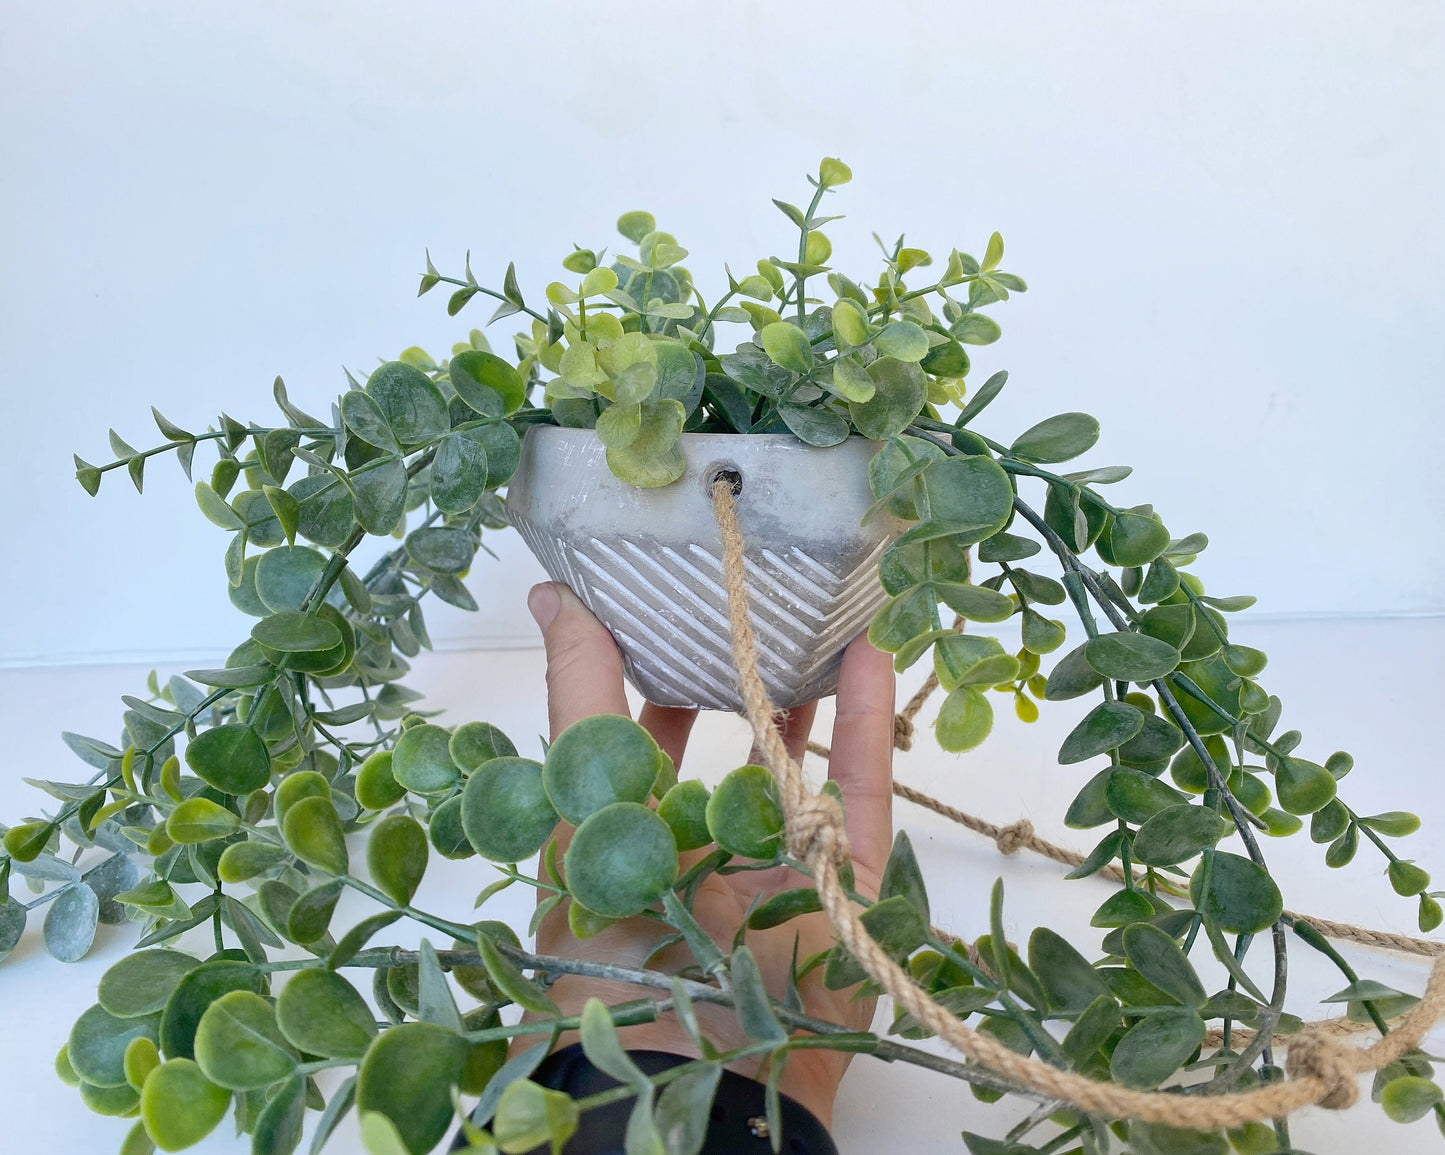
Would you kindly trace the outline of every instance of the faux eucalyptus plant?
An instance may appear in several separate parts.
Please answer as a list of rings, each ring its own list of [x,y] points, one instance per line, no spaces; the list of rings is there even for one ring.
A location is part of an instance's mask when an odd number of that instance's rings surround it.
[[[498,302],[489,323],[522,314],[530,322],[504,356],[477,330],[440,362],[415,347],[353,381],[325,420],[302,412],[275,386],[281,419],[270,426],[222,417],[193,434],[155,413],[164,443],[139,452],[114,433],[104,466],[77,459],[77,480],[94,495],[108,472],[125,470],[139,490],[152,457],[173,453],[189,478],[203,445],[217,461],[195,488],[200,511],[225,535],[224,566],[232,602],[257,620],[223,667],[190,672],[125,699],[113,740],[65,735],[92,774],[74,782],[36,781],[54,805],[6,830],[0,859],[0,956],[43,914],[45,943],[59,960],[83,957],[100,922],[135,924],[136,949],[107,972],[55,1061],[91,1110],[138,1121],[116,1132],[123,1154],[182,1150],[232,1114],[257,1155],[297,1149],[308,1110],[318,1151],[348,1111],[358,1112],[367,1148],[376,1155],[422,1155],[460,1121],[472,1151],[557,1149],[601,1099],[575,1101],[526,1080],[560,1031],[580,1026],[584,1047],[637,1100],[629,1152],[696,1152],[721,1063],[754,1056],[776,1075],[791,1050],[828,1045],[949,1072],[985,1100],[1018,1091],[993,1072],[914,1047],[925,1030],[904,1014],[882,1035],[810,1018],[792,993],[769,999],[747,946],[747,931],[782,925],[819,907],[808,878],[756,905],[734,943],[715,946],[689,912],[708,873],[797,864],[785,853],[776,783],[760,766],[735,769],[711,793],[698,781],[680,781],[650,735],[628,719],[603,715],[569,728],[534,759],[482,720],[444,726],[403,683],[411,660],[428,647],[425,596],[473,610],[465,581],[485,534],[507,524],[500,496],[535,423],[594,428],[618,477],[640,486],[667,486],[683,472],[679,434],[790,432],[814,447],[840,443],[855,432],[881,443],[869,471],[878,509],[912,522],[878,567],[890,599],[869,630],[900,670],[927,658],[946,693],[935,725],[941,747],[976,747],[1002,694],[1025,723],[1044,701],[1098,700],[1058,751],[1076,781],[1065,822],[1098,840],[1072,879],[1123,869],[1096,911],[1093,934],[1072,943],[1044,926],[1020,950],[1005,944],[1000,889],[974,952],[931,927],[925,886],[906,836],[899,834],[877,899],[855,894],[865,924],[959,1018],[968,1018],[1022,1054],[1130,1087],[1193,1084],[1182,1095],[1231,1089],[1279,1077],[1274,1040],[1300,1027],[1285,1005],[1288,952],[1321,951],[1339,967],[1344,987],[1332,1000],[1381,1031],[1414,1000],[1359,976],[1312,926],[1287,914],[1261,847],[1307,828],[1329,867],[1343,868],[1361,849],[1385,862],[1398,895],[1415,899],[1422,931],[1442,921],[1428,873],[1392,849],[1419,821],[1407,813],[1362,815],[1347,803],[1348,756],[1279,729],[1284,707],[1260,681],[1267,657],[1230,639],[1229,616],[1254,600],[1209,594],[1193,568],[1207,541],[1199,532],[1175,538],[1153,507],[1114,505],[1104,494],[1130,472],[1120,465],[1058,472],[1096,444],[1098,422],[1082,412],[1051,416],[1007,441],[979,427],[1007,374],[969,384],[970,348],[1001,334],[986,309],[1024,290],[997,233],[978,259],[955,249],[941,260],[903,244],[884,245],[881,273],[870,283],[830,270],[824,196],[851,178],[828,158],[806,208],[775,202],[797,231],[796,253],[762,260],[710,300],[682,265],[687,252],[640,211],[620,219],[636,257],[576,248],[562,260],[569,275],[530,305],[510,265],[499,289],[442,275],[428,259],[421,292],[452,285],[449,314],[481,296]],[[670,975],[604,966],[606,975],[636,984],[636,1000],[562,1019],[547,993],[556,975],[598,968],[565,958],[537,958],[521,944],[547,912],[563,905],[576,935],[642,912],[656,921],[659,947],[682,942],[694,965]],[[973,1155],[1009,1152],[1224,1152],[1290,1149],[1287,1122],[1188,1133],[1044,1105],[1001,1140],[964,1135]],[[614,1028],[671,1014],[695,1034],[698,1000],[734,1007],[750,1042],[647,1078],[625,1058]],[[1377,1074],[1374,1091],[1387,1113],[1405,1121],[1432,1111],[1445,1121],[1429,1058],[1417,1051]],[[412,899],[427,870],[476,871],[481,912],[424,911]],[[503,887],[535,887],[544,896],[529,929],[486,920],[486,902]],[[861,984],[862,972],[841,947],[795,961],[837,989]],[[335,925],[338,897],[356,891],[376,908],[356,925]],[[1018,623],[1019,647],[944,622]],[[385,944],[402,918],[433,938],[416,951]],[[368,537],[396,540],[365,570],[350,560]],[[1229,977],[1220,990],[1206,987],[1191,959],[1215,959]],[[1084,635],[1069,644],[1050,607],[1069,603]],[[563,862],[550,838],[559,820],[578,826]],[[1257,985],[1245,963],[1271,959],[1273,979]]]

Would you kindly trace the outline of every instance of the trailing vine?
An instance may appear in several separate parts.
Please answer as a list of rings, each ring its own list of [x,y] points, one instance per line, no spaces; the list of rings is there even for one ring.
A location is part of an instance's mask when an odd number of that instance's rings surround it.
[[[888,1035],[857,1032],[763,990],[746,937],[820,908],[809,865],[788,851],[778,781],[743,766],[709,791],[676,770],[640,727],[608,715],[576,724],[533,759],[484,720],[443,727],[405,684],[410,661],[429,647],[426,596],[476,609],[466,579],[487,535],[507,526],[502,493],[517,466],[521,439],[534,423],[593,428],[621,479],[645,487],[670,485],[685,469],[685,432],[787,433],[823,449],[858,433],[881,443],[868,474],[876,505],[910,524],[879,563],[888,601],[868,630],[900,671],[928,658],[945,694],[934,734],[945,751],[975,749],[989,735],[996,701],[1037,719],[1040,702],[1098,698],[1058,751],[1062,767],[1082,767],[1065,821],[1102,833],[1070,878],[1118,879],[1078,943],[1040,926],[1020,951],[1004,940],[1002,884],[992,896],[990,934],[962,945],[929,926],[927,888],[905,834],[898,834],[877,899],[840,882],[876,945],[953,1016],[1020,1054],[1130,1089],[1169,1088],[1190,1099],[1284,1079],[1279,1053],[1302,1020],[1287,1008],[1289,952],[1301,945],[1331,960],[1345,986],[1330,999],[1381,1035],[1418,1000],[1360,976],[1311,924],[1286,914],[1279,880],[1269,872],[1268,841],[1302,832],[1344,869],[1365,850],[1383,859],[1391,887],[1414,901],[1422,932],[1443,919],[1429,874],[1393,846],[1419,819],[1397,812],[1364,815],[1340,794],[1354,760],[1281,730],[1284,704],[1261,683],[1264,653],[1232,640],[1230,618],[1253,598],[1210,594],[1195,570],[1208,539],[1174,535],[1151,506],[1113,504],[1103,491],[1129,468],[1056,469],[1094,448],[1099,424],[1084,412],[1050,416],[1005,443],[977,427],[1008,378],[1002,371],[973,386],[969,350],[1001,334],[987,310],[1025,290],[996,233],[978,259],[956,249],[935,259],[898,238],[867,289],[831,267],[823,199],[851,178],[846,165],[825,160],[806,209],[776,202],[798,233],[795,259],[765,258],[707,303],[683,264],[688,254],[651,216],[633,211],[618,221],[637,256],[574,248],[562,266],[572,275],[529,304],[511,265],[497,287],[441,274],[428,256],[419,291],[447,284],[453,316],[481,296],[498,302],[490,321],[528,319],[503,357],[478,328],[439,361],[416,347],[350,384],[325,420],[291,403],[279,378],[273,390],[284,423],[262,426],[222,416],[195,434],[153,411],[163,443],[141,451],[111,432],[112,459],[100,466],[76,457],[76,480],[92,495],[123,470],[139,490],[153,458],[174,453],[204,516],[228,538],[221,554],[231,603],[257,620],[221,668],[194,670],[126,698],[116,741],[66,734],[91,774],[77,782],[37,781],[50,809],[6,828],[0,857],[0,957],[42,913],[42,936],[57,959],[89,951],[98,922],[132,922],[139,941],[104,977],[55,1064],[101,1114],[136,1117],[119,1146],[125,1155],[197,1143],[232,1111],[256,1152],[294,1151],[313,1109],[315,1152],[349,1111],[358,1111],[368,1150],[421,1153],[459,1124],[474,1151],[564,1143],[588,1110],[620,1098],[634,1099],[633,1152],[695,1150],[722,1064],[813,1048],[852,1050],[953,1075],[989,1100],[1016,1094],[1038,1105],[1001,1140],[965,1135],[971,1152],[1220,1152],[1290,1150],[1285,1119],[1199,1133],[1063,1107],[1005,1075],[913,1045],[930,1033],[915,1014],[899,1012]],[[528,952],[517,930],[530,930],[552,909],[584,938],[617,919],[650,912],[661,944],[683,943],[695,957],[678,975]],[[530,885],[543,895],[530,929],[417,907],[417,885],[440,861],[490,860],[478,907],[507,887]],[[708,873],[781,863],[798,875],[751,911],[746,930],[722,952],[698,929],[690,904]],[[578,1102],[526,1081],[561,1030],[580,1029],[586,1051],[624,1085]],[[1372,1090],[1391,1118],[1445,1120],[1441,1091],[1424,1052],[1411,1048],[1378,1073]],[[617,1027],[673,1016],[697,1037],[702,1059],[648,1077],[629,1064]],[[564,1017],[547,993],[561,974],[587,974],[635,985],[638,998]],[[820,968],[829,987],[847,989],[865,981],[859,962],[841,945],[796,962],[794,978]],[[696,1003],[732,1007],[748,1041],[720,1051],[697,1028]],[[944,610],[964,620],[1008,627],[1017,619],[1020,645],[944,626]],[[375,909],[353,927],[332,926],[342,890],[359,892]],[[418,952],[376,943],[403,918],[427,928]],[[579,828],[560,863],[552,839],[559,818]],[[1069,647],[1064,623],[1047,615],[1067,603],[1082,623]],[[363,570],[356,551],[371,539],[396,540]],[[1228,979],[1210,991],[1194,961],[1213,959]],[[1246,965],[1258,951],[1273,977],[1257,985]],[[217,454],[209,473],[193,478],[198,447]],[[605,852],[625,839],[636,850],[625,863]],[[499,1012],[511,1004],[533,1013],[504,1025]],[[680,873],[678,851],[704,852]]]

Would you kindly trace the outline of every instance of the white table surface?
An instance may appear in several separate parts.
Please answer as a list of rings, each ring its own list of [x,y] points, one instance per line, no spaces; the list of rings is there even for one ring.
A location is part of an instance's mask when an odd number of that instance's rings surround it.
[[[1423,831],[1399,844],[1401,853],[1445,872],[1445,776],[1431,729],[1440,708],[1445,619],[1250,623],[1246,614],[1236,619],[1235,637],[1269,651],[1271,662],[1261,681],[1286,700],[1283,726],[1305,731],[1304,755],[1320,760],[1339,747],[1355,755],[1357,769],[1342,783],[1342,795],[1361,813],[1410,808],[1424,819]],[[95,983],[136,938],[133,927],[103,927],[91,955],[69,967],[48,958],[35,917],[22,942],[0,968],[0,1091],[5,1151],[63,1152],[115,1150],[130,1123],[91,1115],[51,1071],[52,1058],[78,1014],[94,1001]],[[1028,816],[1045,838],[1087,850],[1093,840],[1062,825],[1062,811],[1089,771],[1055,765],[1056,747],[1087,706],[1083,700],[1046,706],[1040,723],[1025,727],[1001,709],[995,732],[982,750],[959,758],[930,749],[925,730],[915,751],[897,756],[896,777],[997,823]],[[986,931],[988,890],[997,875],[1006,878],[1008,936],[1023,941],[1035,924],[1049,925],[1069,936],[1088,935],[1087,917],[1106,892],[1098,881],[1065,882],[1055,864],[1023,854],[1006,860],[985,840],[899,800],[895,822],[910,831],[924,869],[937,922],[969,937]],[[9,822],[35,810],[41,797],[20,777],[67,778],[81,769],[57,737],[63,728],[112,738],[119,718],[119,694],[142,690],[146,667],[108,666],[0,670],[0,729],[7,737],[0,779],[0,812]],[[999,1135],[1025,1110],[1022,1104],[979,1105],[961,1083],[917,1069],[858,1058],[843,1083],[834,1124],[839,1146],[848,1155],[887,1151],[961,1151],[960,1130]],[[426,692],[447,723],[486,718],[506,730],[526,754],[545,727],[542,655],[536,649],[438,654],[420,658],[408,683]],[[1319,849],[1303,834],[1264,846],[1292,909],[1414,934],[1414,902],[1394,897],[1369,846],[1343,871],[1327,871]],[[1445,1150],[1431,1119],[1401,1128],[1366,1100],[1346,1114],[1309,1109],[1293,1120],[1293,1143],[1318,1155],[1355,1152],[1371,1139],[1390,1153]],[[698,724],[685,772],[713,782],[747,754],[745,726],[733,716],[708,715]],[[417,899],[424,908],[466,913],[491,869],[475,860],[434,865]],[[1333,1013],[1313,1001],[1344,984],[1306,948],[1291,954],[1291,1009],[1309,1018]],[[1427,972],[1422,960],[1341,947],[1363,975],[1418,993]],[[225,1123],[196,1150],[210,1155],[248,1150]],[[518,887],[489,907],[493,917],[525,918]],[[354,1128],[339,1132],[328,1150],[360,1151]],[[904,675],[899,702],[922,680],[922,667]],[[814,736],[827,741],[830,711],[825,705]]]

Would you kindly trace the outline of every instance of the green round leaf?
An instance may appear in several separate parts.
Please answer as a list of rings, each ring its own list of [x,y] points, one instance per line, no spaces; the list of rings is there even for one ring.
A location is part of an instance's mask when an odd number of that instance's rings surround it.
[[[408,904],[419,886],[427,866],[429,854],[426,832],[416,820],[405,814],[396,814],[382,819],[371,827],[367,843],[367,864],[372,877],[379,888],[401,905]]]
[[[288,812],[282,824],[283,835],[288,846],[303,861],[327,873],[339,876],[347,873],[349,860],[342,827],[337,811],[329,799],[310,797],[298,801]]]
[[[1069,942],[1049,928],[1039,927],[1032,932],[1028,945],[1028,966],[1038,978],[1047,995],[1050,1007],[1057,1010],[1082,1011],[1101,997],[1110,995],[1109,989],[1103,978]]]
[[[264,989],[262,977],[250,963],[224,959],[217,959],[197,966],[181,978],[165,1005],[160,1028],[161,1049],[170,1058],[193,1058],[196,1027],[212,1002],[229,992],[246,990],[258,993]]]
[[[1192,1057],[1203,1041],[1205,1026],[1198,1014],[1191,1010],[1153,1014],[1138,1021],[1120,1040],[1111,1057],[1110,1072],[1114,1079],[1128,1086],[1141,1088],[1156,1086],[1173,1074]]]
[[[1135,890],[1120,890],[1104,901],[1091,918],[1090,925],[1101,928],[1109,928],[1125,926],[1151,918],[1157,913],[1154,906],[1142,892]]]
[[[349,491],[336,477],[318,475],[300,478],[287,488],[299,505],[298,532],[309,541],[330,548],[340,548],[355,524],[354,505]]]
[[[208,1080],[196,1064],[185,1058],[171,1059],[151,1072],[140,1095],[141,1117],[147,1133],[158,1148],[165,1151],[177,1151],[197,1143],[213,1130],[225,1115],[231,1100],[231,1093]]]
[[[955,544],[963,546],[987,539],[1002,529],[1012,514],[1013,493],[1007,474],[998,463],[985,455],[950,457],[929,465],[921,475],[921,484],[927,498],[931,520],[948,527],[948,535]]]
[[[101,978],[97,993],[99,1004],[111,1014],[123,1018],[133,1018],[161,1011],[184,976],[200,965],[199,960],[176,950],[152,949],[131,953],[117,962]]]
[[[580,825],[589,815],[615,802],[645,802],[660,768],[660,750],[650,734],[631,719],[618,715],[596,715],[573,724],[559,735],[548,750],[542,772],[546,793],[556,811],[572,825]]]
[[[494,757],[482,763],[469,779],[462,796],[461,823],[469,841],[479,854],[491,861],[513,863],[537,854],[557,825],[558,815],[545,788],[543,767],[536,762],[518,757]]]
[[[1097,673],[1108,679],[1146,683],[1172,672],[1179,665],[1180,653],[1176,648],[1160,640],[1136,633],[1118,632],[1100,635],[1089,640],[1084,651],[1087,662]]]
[[[566,852],[564,862],[568,886],[576,900],[592,912],[610,919],[634,915],[659,900],[677,875],[677,847],[666,823],[647,807],[634,802],[617,802],[597,810],[579,826]]]
[[[518,1078],[507,1086],[499,1101],[492,1127],[494,1136],[500,1146],[507,1152],[524,1152],[545,1146],[554,1151],[564,1151],[567,1140],[576,1132],[579,1122],[579,1110],[576,1103],[569,1095],[543,1086],[527,1078]]]
[[[124,1117],[134,1114],[138,1099],[135,1089],[126,1084],[113,1087],[98,1087],[81,1081],[79,1085],[80,1097],[86,1108],[98,1115],[110,1117]]]
[[[1118,701],[1106,701],[1095,707],[1071,732],[1065,740],[1058,754],[1059,763],[1065,765],[1082,762],[1122,745],[1143,730],[1145,715],[1134,706]]]
[[[916,364],[891,357],[880,357],[866,368],[875,388],[873,397],[863,402],[850,402],[849,409],[854,425],[865,437],[882,441],[902,432],[920,411],[926,399],[926,377]]]
[[[233,605],[242,612],[252,617],[263,617],[270,611],[257,592],[255,578],[260,556],[247,557],[243,565],[239,585],[229,586],[228,595]]]
[[[1126,765],[1151,765],[1168,758],[1177,752],[1183,744],[1184,740],[1181,730],[1167,719],[1156,714],[1144,713],[1143,724],[1138,734],[1119,748],[1119,759]]]
[[[373,371],[364,390],[376,403],[392,432],[404,448],[422,445],[439,438],[448,431],[449,425],[446,403],[439,389],[425,373],[403,362],[398,361],[385,363]]]
[[[257,564],[254,581],[257,595],[266,608],[273,613],[299,610],[303,601],[325,568],[326,559],[319,551],[307,546],[278,546],[261,555]]]
[[[1106,560],[1113,564],[1126,567],[1142,567],[1156,560],[1169,546],[1170,534],[1164,525],[1154,516],[1122,511],[1114,517],[1104,535],[1105,540],[1100,542],[1109,556]]]
[[[445,1135],[454,1117],[450,1091],[462,1078],[467,1048],[461,1037],[433,1023],[413,1022],[389,1028],[371,1043],[359,1067],[356,1089],[356,1105],[359,1112],[378,1112],[390,1120],[411,1155],[426,1155]]]
[[[1289,813],[1298,815],[1311,814],[1322,809],[1334,799],[1337,791],[1337,780],[1323,767],[1300,758],[1284,757],[1276,771],[1276,791],[1281,807]]]
[[[88,886],[82,883],[66,887],[50,905],[43,922],[43,934],[46,948],[53,957],[62,962],[74,962],[84,957],[94,942],[100,910],[98,895]]]
[[[123,1058],[123,1065],[126,1081],[137,1092],[142,1088],[149,1073],[161,1064],[160,1054],[155,1041],[149,1037],[140,1036],[132,1039],[126,1048]]]
[[[269,1155],[291,1155],[298,1145],[302,1136],[309,1086],[307,1078],[296,1076],[289,1080],[267,1100],[256,1120],[252,1135],[252,1152],[265,1152]]]
[[[329,782],[321,773],[311,770],[299,770],[288,775],[278,784],[273,797],[274,811],[278,821],[284,821],[285,815],[295,803],[306,797],[331,798],[331,790]]]
[[[165,829],[167,835],[175,842],[183,844],[195,844],[225,837],[239,829],[240,819],[235,813],[209,799],[201,797],[192,797],[179,804],[166,820]]]
[[[679,851],[690,851],[708,844],[713,840],[705,816],[710,794],[699,780],[690,780],[676,783],[666,791],[658,806],[658,814],[670,828]]]
[[[726,775],[706,802],[705,815],[708,831],[719,847],[737,856],[765,860],[772,859],[781,847],[784,817],[777,785],[770,771],[760,765],[744,765]]]
[[[282,990],[276,1005],[276,1020],[281,1033],[299,1051],[325,1058],[352,1058],[361,1056],[377,1033],[375,1016],[365,1001],[352,985],[334,971],[317,967],[297,972]]]
[[[431,469],[431,494],[437,508],[448,514],[462,514],[471,509],[487,489],[488,463],[485,448],[477,441],[460,433],[453,433],[442,439],[436,450]]]
[[[185,748],[185,762],[197,775],[223,793],[239,796],[261,789],[269,783],[271,770],[270,757],[265,743],[251,726],[229,723],[201,731]]]
[[[850,427],[847,421],[837,413],[825,408],[789,403],[780,403],[778,412],[789,431],[806,444],[821,447],[829,447],[842,443],[850,435]]]
[[[390,534],[400,522],[405,510],[408,482],[405,465],[399,456],[389,456],[364,463],[351,472],[350,480],[356,519],[368,533],[376,535]]]
[[[346,427],[357,437],[375,447],[397,453],[400,448],[395,435],[377,403],[365,391],[351,390],[342,396],[340,403],[342,419]]]
[[[283,929],[284,935],[293,942],[304,945],[319,943],[326,935],[344,884],[342,879],[333,879],[313,887],[295,899],[286,913]]]
[[[1099,434],[1099,422],[1089,414],[1074,412],[1053,416],[1037,424],[1018,437],[1011,448],[1012,454],[1037,463],[1054,463],[1068,461],[1084,453],[1097,442]]]
[[[401,800],[406,795],[406,788],[398,783],[392,773],[393,755],[391,750],[378,750],[363,761],[356,774],[355,791],[356,801],[365,808],[371,810],[382,810]]]
[[[1387,872],[1390,883],[1397,894],[1407,898],[1424,892],[1430,884],[1430,874],[1410,860],[1395,859],[1388,865]]]
[[[454,527],[428,526],[413,531],[406,539],[406,548],[415,562],[436,573],[458,575],[464,573],[470,566],[477,548],[477,539],[466,530]]]
[[[260,644],[270,649],[285,653],[327,651],[341,644],[343,635],[329,622],[317,616],[297,611],[284,611],[265,618],[252,627],[251,637]]]
[[[1161,809],[1141,825],[1134,839],[1133,856],[1135,860],[1146,865],[1166,866],[1183,862],[1218,842],[1230,829],[1219,815],[1206,807],[1182,803]]]
[[[520,437],[511,424],[502,422],[477,425],[459,432],[468,439],[477,443],[486,452],[486,489],[494,489],[508,481],[515,471],[520,459]]]
[[[427,834],[432,847],[445,858],[453,860],[463,860],[473,856],[476,852],[467,835],[463,823],[463,796],[454,796],[438,807],[432,814],[427,824]]]
[[[1196,909],[1216,923],[1221,929],[1231,933],[1248,934],[1261,932],[1278,920],[1282,911],[1282,897],[1276,884],[1266,871],[1247,858],[1218,850],[1213,857],[1207,892],[1203,892],[1203,862],[1191,877],[1190,895]]]
[[[1185,798],[1166,784],[1144,772],[1130,768],[1116,767],[1110,771],[1103,793],[1109,809],[1117,817],[1129,823],[1143,824],[1163,809],[1185,803]]]
[[[881,357],[892,357],[904,362],[919,362],[928,354],[929,348],[928,334],[916,322],[905,320],[896,320],[885,325],[881,331],[873,337],[872,342]]]
[[[198,1024],[194,1041],[194,1057],[203,1074],[218,1086],[237,1091],[259,1090],[290,1076],[297,1065],[294,1053],[277,1026],[275,1010],[267,1000],[250,991],[238,990],[225,994],[210,1005]]]
[[[228,845],[223,852],[217,866],[217,875],[221,881],[232,884],[243,882],[265,872],[290,856],[284,848],[268,842],[246,841]]]
[[[1137,972],[1172,998],[1185,1005],[1199,1007],[1205,1003],[1208,997],[1192,965],[1172,936],[1152,923],[1140,922],[1126,927],[1123,934],[1123,943],[1126,957]]]
[[[941,707],[935,723],[935,731],[940,747],[947,751],[956,753],[974,749],[986,739],[992,727],[993,715],[992,706],[982,692],[972,686],[962,685],[949,693]]]
[[[449,754],[450,733],[443,728],[427,724],[410,727],[400,736],[393,751],[391,770],[396,782],[407,789],[420,794],[431,793],[448,789],[459,780],[461,773]]]
[[[844,298],[835,302],[832,311],[832,322],[835,335],[842,340],[838,343],[858,347],[867,341],[869,328],[867,320],[860,306],[854,301]]]
[[[117,1017],[97,1003],[82,1013],[72,1028],[66,1046],[66,1056],[73,1071],[80,1080],[98,1087],[120,1086],[127,1082],[124,1066],[125,1049],[134,1039],[143,1038],[155,1043],[159,1038],[160,1015],[155,1013],[137,1017]]]
[[[1380,1093],[1380,1103],[1386,1114],[1396,1123],[1411,1123],[1430,1113],[1445,1097],[1440,1087],[1429,1079],[1419,1076],[1404,1076],[1389,1080]]]
[[[687,417],[686,410],[680,402],[671,398],[643,402],[638,436],[625,449],[608,448],[606,458],[609,468],[616,476],[630,484],[646,488],[654,488],[669,485],[681,476],[686,467],[686,461],[677,443]]]
[[[488,760],[501,757],[517,757],[517,749],[507,736],[495,726],[484,722],[469,722],[458,727],[452,734],[448,747],[451,760],[466,773],[471,773]]]
[[[525,384],[517,369],[500,357],[482,350],[470,350],[453,357],[448,368],[450,379],[460,398],[480,415],[497,418],[509,415],[521,407],[525,400],[526,390]]]
[[[814,353],[808,338],[800,327],[784,321],[778,321],[764,326],[758,337],[759,343],[772,361],[786,369],[799,374],[807,374],[814,366]]]

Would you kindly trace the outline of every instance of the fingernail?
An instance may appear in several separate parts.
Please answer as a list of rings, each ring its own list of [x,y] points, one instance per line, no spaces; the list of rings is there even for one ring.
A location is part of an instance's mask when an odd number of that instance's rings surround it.
[[[529,593],[527,601],[529,610],[541,630],[545,631],[557,615],[561,608],[561,600],[557,589],[550,583],[542,583],[533,587]]]

